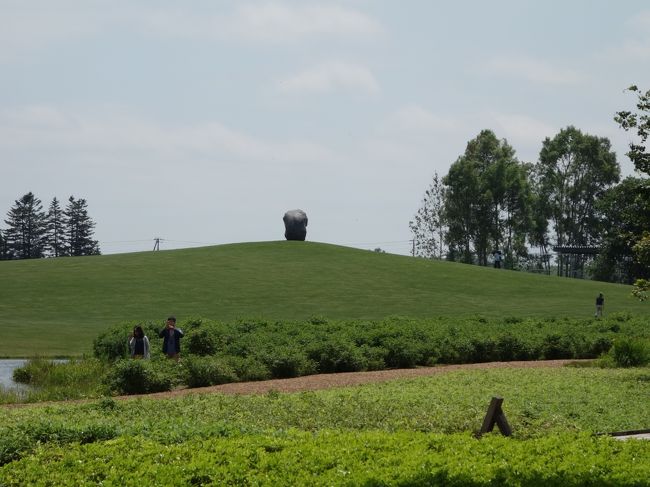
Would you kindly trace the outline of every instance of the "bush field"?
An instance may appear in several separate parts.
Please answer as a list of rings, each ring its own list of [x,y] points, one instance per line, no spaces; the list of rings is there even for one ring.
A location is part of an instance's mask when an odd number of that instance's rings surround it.
[[[523,319],[511,317],[498,320],[478,317],[463,319],[442,318],[434,319],[411,319],[395,317],[377,321],[330,321],[317,317],[305,322],[249,320],[225,323],[197,318],[191,319],[181,325],[187,335],[183,339],[183,352],[187,357],[181,365],[182,371],[164,366],[128,361],[120,362],[110,371],[112,390],[119,393],[141,393],[153,391],[148,378],[165,371],[176,376],[167,380],[168,388],[177,383],[195,387],[238,381],[295,377],[309,374],[407,368],[440,364],[474,363],[498,361],[557,359],[594,359],[614,348],[611,366],[642,366],[647,363],[650,350],[650,321],[619,312],[604,319]],[[125,338],[133,323],[125,323],[111,328],[94,341],[94,355],[108,361],[122,359],[127,355]],[[132,386],[122,387],[134,373],[139,379]],[[147,327],[150,336],[156,333],[155,324]],[[154,346],[154,356],[163,356],[158,346]],[[146,368],[152,370],[146,378],[142,371]]]

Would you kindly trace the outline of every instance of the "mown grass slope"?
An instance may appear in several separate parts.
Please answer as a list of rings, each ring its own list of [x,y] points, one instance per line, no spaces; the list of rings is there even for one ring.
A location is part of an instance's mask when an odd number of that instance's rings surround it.
[[[382,318],[389,315],[420,317],[482,315],[487,317],[518,316],[588,317],[592,315],[596,293],[603,292],[606,298],[605,312],[627,311],[650,315],[650,306],[631,299],[629,286],[536,275],[453,263],[426,260],[317,243],[280,241],[236,244],[193,249],[86,257],[0,262],[0,313],[4,337],[0,341],[0,356],[11,357],[42,355],[78,355],[90,350],[93,338],[109,325],[126,320],[161,320],[174,313],[181,322],[189,316],[203,316],[224,321],[248,317],[295,320],[317,315],[332,318]]]

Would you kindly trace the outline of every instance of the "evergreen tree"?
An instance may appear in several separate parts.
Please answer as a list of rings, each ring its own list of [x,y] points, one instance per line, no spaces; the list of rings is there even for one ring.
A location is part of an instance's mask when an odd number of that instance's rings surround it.
[[[50,256],[57,257],[66,255],[65,236],[66,223],[63,211],[59,203],[58,199],[54,197],[49,207],[46,218],[47,235],[47,243],[46,248],[47,252]]]
[[[92,238],[93,236],[95,224],[88,215],[86,199],[81,198],[77,200],[71,195],[66,208],[63,212],[66,224],[65,239],[67,255],[75,256],[92,255],[100,254],[100,250],[97,241]]]
[[[46,236],[45,216],[42,209],[42,205],[40,199],[36,198],[31,191],[15,202],[15,205],[9,210],[5,222],[8,226],[5,235],[9,258],[24,259],[43,257],[45,248]]]
[[[9,255],[8,251],[8,247],[6,239],[2,230],[0,230],[0,260],[4,260],[8,259]]]

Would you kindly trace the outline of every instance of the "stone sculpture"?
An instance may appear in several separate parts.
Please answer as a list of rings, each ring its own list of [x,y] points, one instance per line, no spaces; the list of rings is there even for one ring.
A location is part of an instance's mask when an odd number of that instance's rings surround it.
[[[283,219],[285,226],[285,238],[288,240],[293,240],[304,241],[306,237],[308,219],[306,213],[299,209],[287,211],[284,215]]]

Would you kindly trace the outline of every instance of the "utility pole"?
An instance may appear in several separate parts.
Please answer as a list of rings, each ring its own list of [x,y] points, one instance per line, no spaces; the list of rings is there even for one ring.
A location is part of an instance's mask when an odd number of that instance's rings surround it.
[[[412,256],[415,257],[415,239],[413,239],[411,240],[412,244]]]
[[[156,237],[154,240],[155,244],[154,245],[153,251],[159,251],[160,249],[160,238]]]

